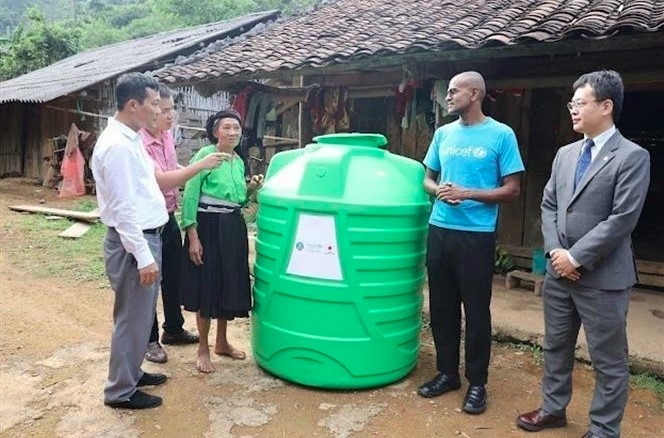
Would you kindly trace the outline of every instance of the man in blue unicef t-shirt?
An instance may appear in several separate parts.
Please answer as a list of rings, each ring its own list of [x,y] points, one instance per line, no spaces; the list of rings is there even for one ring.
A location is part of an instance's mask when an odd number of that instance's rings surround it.
[[[463,411],[472,414],[481,414],[486,408],[486,388],[491,347],[491,325],[490,304],[495,252],[495,232],[498,213],[498,204],[516,200],[520,193],[520,175],[524,170],[515,135],[511,128],[483,114],[481,105],[487,89],[480,73],[468,71],[457,75],[450,81],[446,96],[449,114],[458,116],[457,120],[437,129],[425,158],[426,173],[424,188],[435,200],[429,223],[427,250],[427,264],[430,298],[431,325],[437,356],[437,376],[419,387],[419,395],[426,397],[434,397],[460,388],[459,359],[461,320],[461,306],[463,305],[465,317],[465,376],[470,383],[462,407]]]

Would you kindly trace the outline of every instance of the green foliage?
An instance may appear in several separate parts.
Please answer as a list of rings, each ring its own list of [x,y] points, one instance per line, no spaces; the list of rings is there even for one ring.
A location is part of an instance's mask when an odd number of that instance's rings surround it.
[[[256,0],[257,10],[280,10],[285,15],[292,15],[306,10],[320,2],[316,0]]]
[[[175,18],[177,22],[181,23],[185,26],[192,26],[208,22],[224,20],[243,15],[257,10],[256,5],[252,0],[198,0],[194,2],[190,0],[153,0],[154,11],[158,16],[170,18]]]
[[[89,12],[79,20],[77,24],[81,31],[81,47],[87,49],[107,45],[143,36],[177,28],[177,23],[167,18],[155,16],[152,9],[152,2],[143,2],[97,5],[93,6],[96,12]]]
[[[131,0],[0,0],[0,38],[4,34],[9,37],[17,31],[21,23],[27,24],[28,20],[24,18],[26,10],[31,7],[43,11],[50,24],[68,26],[72,29],[79,29],[81,34],[81,48],[90,48],[164,31],[229,19],[255,12],[270,10],[280,10],[285,15],[296,13],[307,9],[321,0]]]
[[[510,347],[523,353],[531,355],[534,360],[536,365],[540,366],[543,362],[543,352],[542,347],[538,345],[533,343],[517,342],[510,342],[509,345]]]
[[[45,66],[76,53],[80,50],[97,47],[165,31],[229,19],[255,12],[270,10],[279,10],[286,15],[305,10],[321,0],[101,0],[0,0],[0,80],[5,80]]]
[[[49,22],[63,22],[75,17],[89,0],[0,0],[0,34],[6,34],[10,36],[19,24],[27,24],[29,20],[26,15],[27,10],[32,7],[43,11]]]
[[[41,10],[34,8],[29,8],[26,13],[28,20],[27,25],[20,25],[9,42],[5,42],[2,47],[3,56],[0,60],[0,79],[5,80],[43,67],[74,54],[80,49],[80,30],[69,28],[61,24],[52,24],[47,22],[45,14]]]
[[[97,204],[96,200],[87,197],[82,199],[77,202],[74,208],[75,211],[89,212],[97,208]]]
[[[88,20],[80,25],[81,33],[81,44],[82,48],[89,48],[98,47],[114,43],[120,42],[126,39],[126,36],[121,29],[110,27],[106,21],[102,18],[92,20]]]
[[[515,269],[516,265],[513,258],[510,253],[501,248],[497,246],[496,248],[495,261],[495,272],[500,274],[504,274]]]
[[[633,385],[638,388],[642,388],[647,389],[654,392],[662,403],[661,407],[664,411],[664,381],[662,379],[647,373],[642,373],[640,374],[636,374],[631,376],[631,380]]]
[[[216,21],[229,19],[257,11],[279,10],[285,15],[290,15],[307,9],[316,4],[319,0],[198,0],[194,2],[190,0],[152,0],[153,12],[158,16],[175,18],[178,23],[191,26]]]
[[[23,19],[24,11],[29,7],[29,0],[0,0],[0,34],[3,35],[10,36],[11,32],[10,31],[16,28],[20,24]]]

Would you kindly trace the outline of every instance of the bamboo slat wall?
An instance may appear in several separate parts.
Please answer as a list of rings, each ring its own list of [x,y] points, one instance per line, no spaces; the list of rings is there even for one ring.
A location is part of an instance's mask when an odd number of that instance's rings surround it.
[[[18,176],[22,174],[22,152],[21,147],[23,132],[23,127],[24,111],[21,105],[13,104],[7,104],[5,105],[0,105],[0,120],[2,120],[3,134],[0,138],[0,177],[13,176]]]
[[[205,117],[205,119],[212,113],[216,112],[223,108],[230,106],[232,102],[231,95],[226,92],[218,92],[208,97],[204,97],[197,92],[193,86],[187,87],[178,87],[173,91],[180,96],[181,110],[189,114],[198,114]]]
[[[178,119],[177,123],[180,129],[176,134],[178,161],[182,164],[188,163],[192,155],[199,149],[208,144],[203,131],[189,128],[204,128],[206,122],[209,117],[223,108],[229,107],[232,103],[231,94],[224,92],[218,92],[208,97],[201,96],[192,85],[188,87],[180,87],[173,89],[179,101],[177,106],[178,112]]]

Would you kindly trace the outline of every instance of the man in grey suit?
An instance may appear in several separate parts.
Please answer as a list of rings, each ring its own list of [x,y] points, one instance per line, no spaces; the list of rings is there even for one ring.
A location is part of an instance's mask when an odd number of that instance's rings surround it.
[[[544,282],[543,295],[545,325],[544,352],[543,400],[541,407],[517,418],[517,426],[532,431],[566,426],[565,410],[571,398],[575,346],[581,323],[584,328],[590,355],[595,369],[596,385],[589,412],[591,425],[582,438],[618,438],[627,398],[629,379],[626,321],[631,287],[638,281],[630,236],[638,221],[647,193],[649,183],[650,159],[647,151],[622,136],[613,125],[621,113],[623,98],[622,79],[616,71],[596,71],[581,76],[573,85],[574,95],[568,105],[574,130],[584,135],[584,139],[561,148],[554,159],[551,176],[544,190],[541,208],[545,251],[550,260]]]

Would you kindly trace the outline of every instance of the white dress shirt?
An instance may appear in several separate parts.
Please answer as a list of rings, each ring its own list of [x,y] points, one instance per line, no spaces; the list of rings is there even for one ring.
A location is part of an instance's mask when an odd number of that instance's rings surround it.
[[[614,135],[616,131],[615,125],[612,125],[610,128],[596,136],[597,137],[592,138],[594,146],[591,150],[591,164],[599,154],[601,150],[606,143],[610,137]],[[584,141],[590,137],[584,136]]]
[[[168,217],[164,197],[160,190],[156,180],[154,164],[145,151],[139,134],[114,118],[109,118],[107,126],[99,137],[94,149],[91,168],[96,182],[96,189],[101,221],[109,227],[115,228],[126,251],[135,257],[139,270],[155,262],[142,230],[160,227],[168,221]]]

